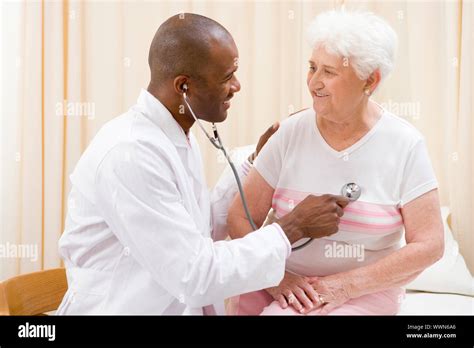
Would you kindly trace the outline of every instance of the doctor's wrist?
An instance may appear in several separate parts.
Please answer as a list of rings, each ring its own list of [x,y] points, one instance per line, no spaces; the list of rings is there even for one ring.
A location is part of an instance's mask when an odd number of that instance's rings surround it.
[[[294,220],[294,217],[290,216],[293,214],[287,214],[282,218],[275,221],[281,228],[287,237],[290,243],[291,244],[292,244],[301,239],[305,236],[302,230],[299,226]]]

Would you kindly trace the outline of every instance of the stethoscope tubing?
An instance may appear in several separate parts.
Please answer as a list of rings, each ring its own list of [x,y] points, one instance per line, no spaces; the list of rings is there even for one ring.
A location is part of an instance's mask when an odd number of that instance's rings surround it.
[[[217,128],[213,122],[212,126],[214,137],[210,136],[195,114],[188,101],[187,98],[186,92],[183,92],[184,101],[198,125],[214,147],[219,150],[221,150],[230,166],[236,181],[246,216],[251,226],[254,231],[258,229],[250,214],[245,196],[240,179],[234,164],[227,152],[223,144],[217,129]],[[356,200],[360,197],[361,191],[360,186],[354,183],[348,183],[343,186],[341,193],[352,201]],[[299,246],[292,247],[292,252],[299,250],[307,246],[315,240],[311,238]]]

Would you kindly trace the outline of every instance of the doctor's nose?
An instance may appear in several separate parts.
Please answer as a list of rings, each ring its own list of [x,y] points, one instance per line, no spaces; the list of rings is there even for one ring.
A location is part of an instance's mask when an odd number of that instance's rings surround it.
[[[239,92],[241,88],[241,86],[239,80],[234,75],[233,80],[231,87],[231,92],[234,93]]]

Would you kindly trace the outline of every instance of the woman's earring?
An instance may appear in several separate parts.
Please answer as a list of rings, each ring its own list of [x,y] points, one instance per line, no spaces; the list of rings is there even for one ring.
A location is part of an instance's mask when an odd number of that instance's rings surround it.
[[[372,95],[371,94],[370,89],[369,90],[368,88],[364,90],[364,94],[368,96]]]

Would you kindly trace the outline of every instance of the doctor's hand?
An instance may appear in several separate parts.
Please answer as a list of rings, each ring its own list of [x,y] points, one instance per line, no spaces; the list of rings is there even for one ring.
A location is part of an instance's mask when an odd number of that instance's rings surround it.
[[[321,196],[309,195],[302,201],[289,213],[277,221],[287,236],[291,244],[302,238],[320,238],[334,234],[338,231],[340,219],[344,214],[343,210],[349,202],[348,198],[341,196],[326,194]]]
[[[287,306],[292,306],[296,311],[302,314],[305,314],[317,308],[321,303],[319,302],[317,293],[309,282],[307,278],[289,272],[285,272],[285,276],[278,286],[266,289],[266,290],[280,305],[284,309],[289,307]]]

